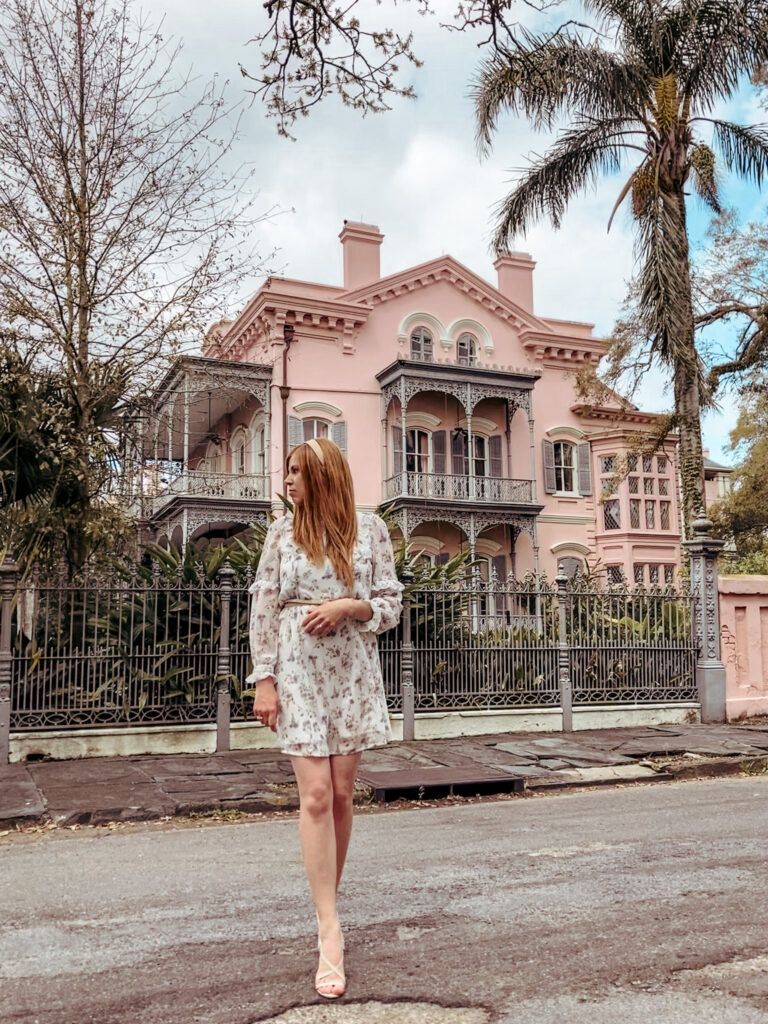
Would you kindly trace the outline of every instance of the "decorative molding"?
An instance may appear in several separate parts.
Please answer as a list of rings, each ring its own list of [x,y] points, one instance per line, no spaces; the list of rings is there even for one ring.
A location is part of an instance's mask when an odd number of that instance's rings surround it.
[[[486,354],[491,354],[494,350],[494,343],[489,331],[485,326],[478,321],[470,318],[462,318],[454,321],[448,328],[449,339],[452,344],[456,343],[459,337],[463,333],[469,333],[475,335],[482,343]]]
[[[318,411],[322,416],[340,417],[342,414],[342,410],[327,402],[310,400],[293,405],[293,410],[298,413],[303,414],[302,418],[305,418],[307,413]]]
[[[427,553],[434,555],[442,551],[445,546],[442,540],[426,535],[412,536],[410,538],[410,542]]]
[[[433,315],[425,312],[414,312],[405,316],[398,327],[398,341],[400,345],[406,344],[414,327],[418,325],[424,325],[431,329],[443,348],[447,350],[451,347],[451,341],[445,327],[439,319]]]
[[[590,548],[578,542],[572,541],[565,541],[554,544],[550,548],[551,554],[563,554],[571,552],[583,556],[589,556],[592,552]]]
[[[489,435],[494,434],[496,431],[504,429],[504,425],[483,417],[473,416],[471,418],[472,432]],[[468,430],[468,422],[466,416],[458,419],[457,426]]]
[[[439,417],[427,412],[414,411],[406,414],[406,428],[423,427],[429,430],[433,430],[439,426],[442,421]]]
[[[587,435],[579,429],[574,427],[562,425],[551,428],[545,432],[547,437],[554,437],[562,435],[582,440],[586,439]]]
[[[594,517],[561,515],[553,514],[540,514],[538,518],[539,522],[546,523],[561,523],[575,525],[594,525]]]
[[[422,523],[438,523],[442,525],[451,525],[460,530],[465,534],[471,547],[474,548],[481,533],[486,529],[498,526],[510,526],[515,534],[515,538],[521,533],[527,533],[535,545],[535,514],[528,515],[500,510],[496,511],[462,511],[424,506],[410,506],[395,510],[392,514],[393,518],[398,524],[404,537],[409,540],[413,531]]]

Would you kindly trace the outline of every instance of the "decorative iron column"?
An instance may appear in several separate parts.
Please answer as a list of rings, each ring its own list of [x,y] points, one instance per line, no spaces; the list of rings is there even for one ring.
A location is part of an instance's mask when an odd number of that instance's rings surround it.
[[[236,574],[227,557],[217,575],[220,586],[220,632],[216,671],[216,720],[217,734],[216,751],[221,752],[230,750],[231,660],[230,637],[230,619],[231,597]]]
[[[413,650],[411,630],[411,600],[410,595],[406,593],[403,598],[401,659],[401,687],[403,726],[403,740],[415,740],[415,705],[413,671]],[[406,587],[414,581],[411,573],[405,572],[402,577],[402,581]]]
[[[712,536],[713,525],[702,508],[691,525],[693,538],[682,542],[689,555],[695,638],[698,649],[696,678],[702,723],[726,722],[726,698],[725,669],[720,657],[720,634],[717,559],[725,542]]]
[[[18,567],[7,553],[5,559],[0,568],[0,747],[0,766],[8,763],[10,756],[10,724],[12,667],[12,650],[11,646],[12,628],[12,600],[17,587]]]
[[[555,582],[557,587],[558,601],[558,671],[560,700],[562,715],[562,731],[573,732],[572,691],[572,682],[570,672],[570,651],[567,634],[567,594],[569,579],[560,566]]]

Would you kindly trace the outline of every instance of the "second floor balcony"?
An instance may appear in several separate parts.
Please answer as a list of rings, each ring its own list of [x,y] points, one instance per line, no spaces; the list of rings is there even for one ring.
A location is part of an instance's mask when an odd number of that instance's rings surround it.
[[[266,475],[251,473],[223,473],[207,471],[188,470],[182,473],[166,484],[161,484],[159,489],[154,493],[150,493],[150,503],[152,514],[156,514],[175,501],[187,499],[208,500],[212,503],[224,501],[266,501],[269,497],[269,483]]]
[[[533,501],[531,480],[511,479],[502,477],[469,475],[445,473],[427,473],[406,471],[395,475],[384,481],[383,498],[384,502],[402,498],[414,498],[441,501],[488,504],[529,504]]]

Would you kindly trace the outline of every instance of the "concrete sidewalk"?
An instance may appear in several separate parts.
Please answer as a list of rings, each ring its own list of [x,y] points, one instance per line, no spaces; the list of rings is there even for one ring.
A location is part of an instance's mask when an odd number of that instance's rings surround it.
[[[752,725],[670,725],[561,733],[511,733],[428,741],[396,742],[364,754],[358,781],[360,802],[368,802],[375,796],[442,796],[448,793],[475,793],[652,780],[739,772],[749,765],[763,771],[768,763],[768,722]],[[49,823],[65,825],[151,819],[201,812],[233,810],[248,813],[296,809],[298,801],[289,759],[275,750],[245,750],[216,754],[124,757],[18,763],[0,767],[0,827],[10,828]]]

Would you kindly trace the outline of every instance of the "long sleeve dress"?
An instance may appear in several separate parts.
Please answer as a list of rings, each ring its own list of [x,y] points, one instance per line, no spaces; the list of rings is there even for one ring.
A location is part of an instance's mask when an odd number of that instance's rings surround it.
[[[250,635],[253,670],[245,681],[249,685],[269,676],[274,678],[281,707],[276,724],[278,742],[285,753],[304,756],[325,756],[350,753],[387,743],[391,736],[376,636],[398,624],[402,606],[402,587],[396,576],[391,542],[384,522],[376,515],[358,513],[358,541],[353,557],[354,586],[352,592],[337,576],[329,560],[315,566],[293,539],[293,517],[289,514],[270,524],[252,592]],[[332,633],[320,638],[304,632],[302,623],[312,607],[285,602],[312,599],[332,600],[349,596],[369,602],[374,615],[366,623],[344,618]]]

